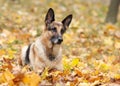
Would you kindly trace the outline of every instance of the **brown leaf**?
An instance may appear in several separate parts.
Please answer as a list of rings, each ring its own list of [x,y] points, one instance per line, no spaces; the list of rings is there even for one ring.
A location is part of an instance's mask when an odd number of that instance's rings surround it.
[[[22,80],[24,76],[24,74],[20,72],[19,72],[15,74],[14,73],[15,78],[13,80],[15,84],[19,84]]]

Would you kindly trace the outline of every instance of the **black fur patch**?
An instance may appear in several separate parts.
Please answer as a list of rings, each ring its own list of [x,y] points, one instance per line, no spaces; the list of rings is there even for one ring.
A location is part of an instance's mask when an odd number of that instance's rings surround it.
[[[49,56],[49,60],[52,61],[55,59],[55,56],[54,56],[50,54]]]
[[[30,62],[29,56],[30,54],[30,50],[31,44],[30,44],[27,49],[26,54],[25,60],[25,64],[29,64]]]

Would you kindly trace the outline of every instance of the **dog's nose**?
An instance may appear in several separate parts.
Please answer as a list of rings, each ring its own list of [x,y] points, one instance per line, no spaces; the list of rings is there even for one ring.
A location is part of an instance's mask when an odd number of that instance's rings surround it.
[[[58,44],[60,44],[63,40],[61,36],[59,37],[58,38]]]

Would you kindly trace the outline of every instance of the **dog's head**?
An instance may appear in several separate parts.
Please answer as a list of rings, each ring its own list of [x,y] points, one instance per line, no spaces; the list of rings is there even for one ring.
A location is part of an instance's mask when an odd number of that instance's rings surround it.
[[[69,15],[60,22],[56,22],[55,20],[55,16],[54,12],[52,8],[50,8],[47,13],[45,19],[45,21],[46,29],[45,29],[48,33],[49,34],[51,43],[56,44],[61,44],[63,40],[63,37],[62,37],[66,30],[69,26],[71,22],[72,18],[72,15]]]

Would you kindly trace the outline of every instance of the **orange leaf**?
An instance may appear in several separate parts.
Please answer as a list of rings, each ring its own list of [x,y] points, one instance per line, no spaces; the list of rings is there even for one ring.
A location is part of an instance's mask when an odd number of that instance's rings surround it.
[[[32,86],[38,86],[38,85],[41,80],[40,76],[34,73],[28,73],[30,74],[26,74],[23,79],[22,81],[23,81],[25,85]]]

